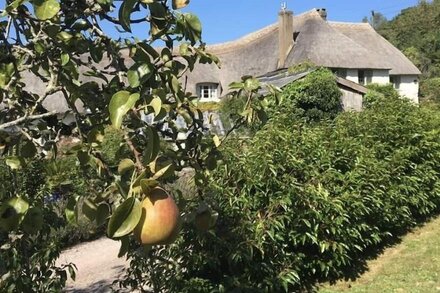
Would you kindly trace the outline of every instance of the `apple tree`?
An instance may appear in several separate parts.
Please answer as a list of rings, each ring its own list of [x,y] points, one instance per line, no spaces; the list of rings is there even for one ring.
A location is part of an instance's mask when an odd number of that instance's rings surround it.
[[[0,290],[36,291],[57,290],[63,287],[67,278],[67,270],[74,276],[74,264],[58,267],[54,264],[61,250],[50,238],[50,230],[66,221],[75,225],[79,214],[83,214],[99,225],[106,225],[107,236],[121,242],[121,255],[141,249],[149,254],[151,246],[142,248],[133,238],[133,231],[142,218],[142,200],[154,189],[176,179],[182,170],[192,170],[197,186],[203,186],[209,173],[220,157],[219,146],[223,139],[210,133],[195,102],[197,97],[185,90],[184,75],[200,63],[219,63],[218,59],[207,52],[201,38],[201,23],[195,15],[178,11],[188,4],[189,0],[78,0],[6,0],[0,10],[0,156],[12,181],[28,170],[30,162],[36,160],[57,160],[59,141],[67,135],[79,141],[71,147],[70,152],[75,154],[85,174],[96,172],[100,179],[100,193],[70,197],[62,219],[55,215],[46,192],[25,193],[13,188],[0,191]],[[246,107],[236,124],[242,124],[264,116],[264,101],[253,96],[259,88],[258,80],[246,76],[242,81],[233,85],[237,94],[248,92]],[[129,150],[117,158],[117,163],[107,161],[102,154],[105,132],[109,127],[122,138],[121,148]],[[181,215],[190,214],[185,209],[182,192],[172,194],[181,209]],[[142,30],[143,34],[133,35],[132,29]],[[175,122],[179,119],[185,122],[183,127]],[[203,195],[200,191],[198,201],[203,202]]]

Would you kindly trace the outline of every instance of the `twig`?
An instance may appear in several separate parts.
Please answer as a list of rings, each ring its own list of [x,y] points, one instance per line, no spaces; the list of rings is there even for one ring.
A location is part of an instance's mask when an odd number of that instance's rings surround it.
[[[0,126],[0,130],[3,129],[4,129],[23,123],[28,121],[35,120],[43,118],[52,116],[57,114],[57,113],[53,111],[54,112],[50,112],[42,114],[36,115],[24,116],[17,119],[16,120],[1,124]]]
[[[74,112],[74,116],[76,125],[78,129],[78,132],[80,136],[81,141],[83,141],[83,134],[80,126],[79,119],[79,118],[81,115],[73,102],[71,101],[67,92],[63,87],[61,90],[61,92],[62,92],[66,102],[71,110]]]
[[[125,132],[124,137],[125,141],[126,139],[127,144],[134,155],[136,163],[135,163],[138,170],[138,171],[142,172],[144,169],[141,158],[141,154],[135,147],[133,143],[129,137]]]

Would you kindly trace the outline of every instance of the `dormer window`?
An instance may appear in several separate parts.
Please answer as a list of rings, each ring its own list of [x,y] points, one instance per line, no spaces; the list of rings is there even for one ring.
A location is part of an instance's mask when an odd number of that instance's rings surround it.
[[[198,95],[200,99],[200,101],[218,101],[219,99],[219,93],[218,95],[219,89],[218,91],[219,85],[216,83],[202,83],[197,85]]]

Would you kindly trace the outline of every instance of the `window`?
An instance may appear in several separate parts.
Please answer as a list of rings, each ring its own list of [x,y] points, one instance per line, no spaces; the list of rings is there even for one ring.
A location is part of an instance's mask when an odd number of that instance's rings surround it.
[[[202,101],[205,100],[218,100],[219,96],[218,95],[218,84],[212,83],[205,83],[203,84],[199,84],[198,87],[198,96]]]
[[[372,79],[373,73],[371,70],[359,70],[358,73],[358,83],[364,85],[366,85],[372,83]]]
[[[345,69],[336,69],[336,72],[335,72],[338,77],[346,79],[347,77],[347,70]]]
[[[401,80],[400,76],[390,76],[390,81],[393,85],[393,86],[396,90],[400,89]]]

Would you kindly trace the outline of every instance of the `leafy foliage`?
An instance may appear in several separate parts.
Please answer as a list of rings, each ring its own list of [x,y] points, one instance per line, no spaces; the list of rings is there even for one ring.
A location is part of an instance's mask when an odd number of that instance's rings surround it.
[[[2,220],[1,253],[8,260],[0,272],[1,284],[6,290],[27,292],[44,291],[60,291],[66,280],[68,267],[55,268],[53,263],[59,253],[56,234],[50,231],[79,225],[83,216],[93,223],[101,232],[106,225],[108,234],[123,244],[120,255],[134,257],[139,244],[133,242],[132,231],[139,220],[138,202],[147,196],[151,186],[171,184],[182,169],[194,170],[199,195],[212,169],[216,167],[222,140],[205,129],[202,113],[195,103],[197,97],[185,91],[180,79],[198,64],[219,64],[218,58],[205,51],[205,44],[201,41],[202,27],[197,15],[176,11],[188,4],[189,0],[86,0],[8,0],[0,10],[0,159],[5,162],[14,182],[30,169],[31,162],[57,159],[61,155],[57,147],[64,134],[79,140],[68,152],[77,158],[79,168],[72,168],[73,173],[79,170],[87,183],[77,182],[61,173],[61,166],[55,163],[51,167],[53,174],[45,184],[32,186],[23,191],[14,186],[2,190],[0,208]],[[233,85],[236,94],[247,94],[246,107],[236,125],[248,124],[265,116],[265,98],[255,99],[255,92],[261,87],[256,79],[248,77]],[[143,39],[133,37],[131,31],[136,26],[142,27],[146,33]],[[30,227],[28,218],[40,220],[43,213],[42,227]],[[114,39],[106,30],[111,24],[121,33]],[[63,203],[52,203],[52,194],[59,192],[62,196]],[[27,270],[21,281],[17,279],[22,268]],[[42,257],[30,262],[28,258],[41,253]],[[125,243],[133,244],[127,252]],[[133,262],[134,270],[142,268]],[[177,127],[177,120],[185,122]],[[49,204],[44,201],[50,196]]]
[[[388,98],[395,99],[399,98],[399,94],[394,88],[392,84],[380,85],[382,84],[373,84],[375,83],[367,85],[368,91],[366,95],[364,96],[363,101],[363,107],[369,107],[373,104],[377,102],[379,102],[385,98]]]
[[[286,86],[282,94],[282,98],[284,102],[284,111],[288,113],[297,113],[310,121],[316,121],[335,118],[342,110],[342,105],[341,98],[342,94],[339,89],[336,82],[335,77],[330,70],[322,68],[309,74],[304,78]]]
[[[427,101],[434,102],[438,104],[440,103],[440,77],[434,77],[436,78],[427,79],[421,82],[421,92],[423,95],[424,100]]]
[[[360,113],[343,113],[332,122],[305,123],[282,111],[248,142],[234,140],[222,148],[224,164],[219,167],[205,193],[205,202],[218,213],[217,224],[205,232],[199,231],[189,219],[181,238],[169,248],[149,251],[148,255],[154,259],[165,259],[167,262],[148,262],[149,258],[138,256],[150,270],[131,270],[125,282],[153,279],[158,290],[165,288],[173,292],[291,292],[309,288],[317,281],[330,280],[351,276],[363,263],[368,255],[412,226],[439,211],[440,146],[438,113],[426,108],[419,108],[404,100],[386,97]],[[189,217],[197,215],[197,203],[187,199],[185,203],[194,211]]]
[[[431,28],[440,26],[440,0],[426,1],[419,1],[418,5],[404,10],[393,19],[380,27],[377,31],[380,33],[404,53],[422,72],[421,89],[421,94],[424,98],[430,96],[429,88],[423,80],[440,76],[440,31]]]

